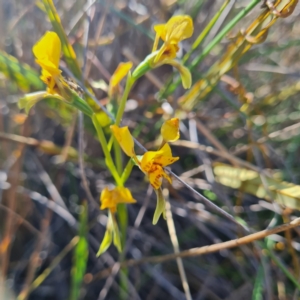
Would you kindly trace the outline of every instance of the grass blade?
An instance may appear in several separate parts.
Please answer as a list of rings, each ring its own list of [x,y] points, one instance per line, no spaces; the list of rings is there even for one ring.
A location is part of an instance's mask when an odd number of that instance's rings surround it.
[[[82,211],[80,215],[79,230],[79,239],[78,243],[75,248],[73,262],[72,274],[70,299],[73,300],[79,299],[80,294],[80,290],[82,282],[86,269],[87,262],[88,256],[88,243],[86,238],[87,232],[87,220],[88,216],[87,209],[87,205],[88,204],[84,203]]]

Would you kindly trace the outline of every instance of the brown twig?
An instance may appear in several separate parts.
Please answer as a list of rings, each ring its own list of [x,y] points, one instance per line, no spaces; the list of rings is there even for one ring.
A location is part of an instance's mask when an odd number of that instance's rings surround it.
[[[163,192],[164,197],[166,202],[166,217],[167,225],[170,237],[173,247],[174,253],[176,254],[180,253],[179,243],[177,237],[175,225],[171,209],[171,205],[169,201],[169,193],[168,189],[164,189]],[[177,257],[176,260],[180,276],[182,282],[182,286],[187,300],[192,300],[192,298],[186,274],[182,260],[180,257]]]
[[[240,238],[212,245],[194,248],[177,253],[173,253],[160,256],[147,257],[137,260],[132,259],[125,261],[121,263],[121,267],[130,267],[146,263],[163,263],[175,259],[179,257],[183,258],[188,257],[193,257],[215,252],[222,250],[236,247],[256,241],[264,238],[270,235],[278,233],[284,231],[289,230],[300,225],[300,218],[297,218],[292,221],[288,223],[275,227],[275,228],[263,230]],[[111,272],[112,268],[110,267],[96,274],[94,278],[101,279],[107,277]]]

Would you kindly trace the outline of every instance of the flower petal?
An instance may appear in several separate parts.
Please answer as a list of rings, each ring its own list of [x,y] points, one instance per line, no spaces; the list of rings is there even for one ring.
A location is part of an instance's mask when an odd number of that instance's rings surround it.
[[[98,257],[102,254],[108,249],[112,242],[113,238],[113,234],[111,226],[109,228],[108,225],[103,239],[101,243],[98,251],[96,255]]]
[[[147,173],[151,171],[153,163],[163,155],[164,154],[160,151],[147,151],[142,157],[141,161],[140,166],[143,172]]]
[[[181,78],[183,87],[186,89],[190,88],[192,83],[192,79],[190,71],[179,61],[172,59],[166,59],[162,62],[165,64],[169,64],[177,68],[180,73]]]
[[[118,86],[121,81],[128,73],[132,67],[133,65],[131,61],[125,63],[123,62],[120,63],[115,71],[111,77],[109,87],[109,95],[112,95],[114,91],[114,89]]]
[[[111,125],[110,127],[114,135],[114,136],[120,145],[122,149],[129,157],[133,157],[135,156],[134,147],[134,141],[132,136],[129,131],[127,126],[121,128],[116,125]]]
[[[176,45],[178,44],[170,45],[168,45],[164,44],[159,50],[153,61],[152,66],[154,68],[159,66],[163,64],[165,59],[172,59],[176,58],[176,54],[179,49],[180,48]]]
[[[156,38],[161,38],[164,42],[166,38],[166,29],[165,31],[166,24],[158,24],[153,27],[153,28],[156,33]],[[156,50],[155,48],[154,52]]]
[[[193,32],[193,21],[191,17],[187,15],[179,15],[173,17],[166,23],[165,28],[165,37],[164,41],[168,43],[173,44],[177,43],[192,36]]]
[[[155,190],[157,197],[157,203],[155,211],[153,218],[153,225],[155,225],[158,221],[162,213],[163,215],[163,217],[166,218],[165,201],[164,196],[163,198],[162,190],[160,189],[156,189],[158,190]]]
[[[51,32],[49,31],[45,33],[45,34],[33,47],[33,52],[37,60],[36,60],[39,65],[44,69],[49,71],[51,74],[55,75],[57,74],[58,70],[61,50],[61,42],[58,36],[55,32]],[[56,74],[53,74],[54,71]]]
[[[132,203],[136,203],[136,200],[133,198],[131,193],[129,189],[124,187],[116,187],[115,190],[117,192],[118,196],[117,202],[120,203],[126,203],[130,204]]]
[[[42,100],[47,94],[47,92],[46,91],[42,91],[40,92],[36,92],[28,94],[27,94],[22,98],[19,99],[18,104],[19,109],[25,109],[25,111],[28,115],[29,110],[38,102]]]
[[[117,204],[113,196],[113,191],[110,191],[106,186],[102,191],[100,198],[101,204],[100,209],[103,210],[107,208],[113,213],[115,213],[117,208]]]
[[[161,166],[157,165],[156,165],[154,170],[150,170],[152,171],[149,173],[148,172],[148,176],[150,183],[154,189],[159,189],[161,186],[162,182],[163,172],[164,172]]]
[[[160,151],[162,155],[156,157],[155,159],[155,163],[160,165],[163,167],[171,164],[179,160],[179,157],[172,157],[172,154],[170,146],[166,143],[160,150],[159,153]]]
[[[173,142],[179,139],[180,136],[179,131],[179,119],[177,118],[173,118],[169,120],[165,122],[164,122],[161,128],[161,134],[166,142]]]

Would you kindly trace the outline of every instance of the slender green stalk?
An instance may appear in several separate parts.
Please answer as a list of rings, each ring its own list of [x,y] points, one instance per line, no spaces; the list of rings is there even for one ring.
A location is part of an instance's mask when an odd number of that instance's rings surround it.
[[[125,88],[121,99],[119,108],[117,112],[115,124],[119,126],[124,113],[125,108],[128,97],[131,89],[135,81],[135,79],[131,77],[131,73],[129,73],[127,77]],[[121,243],[123,250],[126,242],[127,229],[128,223],[128,214],[126,205],[122,204],[119,204],[117,214],[118,212],[118,217],[120,225],[121,233]],[[128,269],[121,270],[120,277],[121,292],[120,297],[122,299],[127,299],[128,284],[127,279],[128,273]],[[120,175],[122,166],[120,146],[117,143],[112,135],[109,141],[108,149],[111,149],[113,143],[115,148],[117,144],[118,150],[116,156],[117,167]],[[123,171],[122,177],[118,186],[123,186],[125,182],[123,175],[124,173]],[[124,255],[122,252],[120,255],[120,261],[124,261]],[[126,167],[125,170],[126,172]]]
[[[300,291],[300,283],[298,280],[288,269],[277,257],[272,250],[268,249],[265,249],[265,250],[267,254],[275,263],[287,277],[288,278],[290,279],[298,290]]]
[[[258,243],[262,249],[264,249],[265,252],[274,262],[281,270],[290,280],[295,286],[300,292],[300,283],[298,279],[294,276],[282,262],[274,253],[272,249],[273,249],[274,245],[274,241],[267,237],[264,242],[258,242]],[[278,218],[280,216],[278,215],[274,218]]]
[[[131,76],[131,73],[129,73],[127,77],[125,88],[121,99],[119,108],[117,113],[115,125],[116,124],[118,127],[120,123],[124,112],[125,107],[129,94],[130,91],[135,81]]]
[[[186,53],[182,60],[183,64],[189,59],[191,55],[195,50],[199,48],[199,47],[203,42],[222,13],[230,1],[231,0],[226,0],[220,9],[210,21],[204,29],[197,38],[195,42],[193,44],[189,52]],[[172,74],[168,80],[167,83],[165,83],[164,87],[160,90],[158,98],[162,99],[164,94],[170,86],[173,80],[174,76],[174,74]]]
[[[118,143],[114,142],[116,143],[113,143],[113,147],[115,156],[116,168],[118,172],[118,173],[121,177],[122,171],[123,162],[122,159],[122,154],[121,149]]]
[[[120,123],[124,112],[129,93],[135,81],[135,79],[131,77],[131,73],[129,73],[127,77],[125,88],[120,103],[119,109],[118,109],[115,123],[118,127]],[[108,147],[109,151],[111,150],[114,139],[113,135],[112,135],[108,143]]]
[[[129,159],[129,160],[126,166],[125,167],[121,177],[121,181],[122,181],[124,185],[130,175],[133,167],[134,165],[133,161],[131,160],[133,159]]]
[[[201,54],[193,60],[191,64],[189,66],[190,71],[191,71],[207,56],[216,45],[220,43],[220,42],[229,31],[242,19],[258,4],[262,1],[260,0],[252,0],[251,3],[236,15],[216,36],[205,48]],[[162,96],[163,97],[167,96],[174,92],[174,91],[180,83],[180,79],[177,80],[177,81],[170,86]]]
[[[183,58],[183,63],[184,63],[188,60],[191,55],[203,42],[212,28],[215,24],[226,7],[229,4],[230,0],[226,0],[222,6],[215,15],[210,21],[198,37],[193,44],[189,52],[187,52]]]
[[[260,265],[258,269],[258,270],[254,284],[254,286],[252,294],[252,300],[262,300],[262,292],[263,288],[264,280],[263,281],[264,270],[262,265]]]
[[[97,132],[99,141],[102,147],[106,160],[107,167],[108,167],[118,186],[122,186],[122,182],[111,156],[103,130],[95,114],[94,114],[92,118],[92,120]]]
[[[75,107],[90,117],[92,117],[93,113],[94,113],[92,109],[88,104],[88,103],[78,96],[73,92],[72,95],[72,103],[71,101],[70,105]]]

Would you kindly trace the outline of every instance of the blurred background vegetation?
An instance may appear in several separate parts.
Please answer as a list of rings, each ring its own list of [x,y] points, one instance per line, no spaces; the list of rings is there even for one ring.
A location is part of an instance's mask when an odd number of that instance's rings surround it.
[[[155,227],[151,224],[156,202],[155,196],[141,172],[135,167],[126,185],[130,189],[138,204],[128,206],[128,224],[125,251],[120,257],[113,246],[97,259],[96,254],[105,231],[106,213],[99,210],[99,196],[104,186],[112,184],[113,180],[105,167],[103,155],[90,122],[84,119],[84,131],[78,124],[77,112],[62,103],[47,101],[40,102],[26,115],[16,107],[23,93],[44,90],[32,52],[32,46],[48,30],[53,29],[41,2],[29,0],[19,1],[0,0],[0,223],[1,299],[166,299],[280,299],[299,299],[299,272],[300,230],[296,228],[240,247],[199,256],[167,261],[162,263],[140,263],[135,266],[121,269],[116,262],[129,259],[138,260],[148,256],[158,256],[230,240],[246,234],[237,223],[254,232],[289,222],[299,215],[300,201],[299,135],[300,131],[300,106],[298,102],[300,89],[300,5],[294,0],[262,1],[238,0],[224,1],[192,0],[54,1],[64,29],[76,52],[79,65],[84,67],[85,80],[91,85],[98,100],[104,105],[110,105],[106,93],[110,77],[120,62],[130,60],[136,65],[151,52],[154,36],[153,25],[166,22],[174,14],[188,14],[193,18],[195,30],[192,38],[183,42],[179,56],[193,72],[193,87],[186,93],[178,83],[178,76],[172,68],[166,65],[152,71],[138,81],[131,92],[123,122],[147,149],[154,149],[157,143],[162,122],[176,113],[181,119],[181,139],[172,145],[173,155],[181,158],[171,169],[201,196],[176,179],[163,190],[172,208],[166,222],[162,218]],[[232,221],[204,202],[202,195],[231,215]],[[84,157],[84,173],[89,187],[82,183],[82,172],[77,161]],[[81,136],[84,141],[84,154],[78,152]],[[67,65],[62,58],[61,67],[67,71]]]

